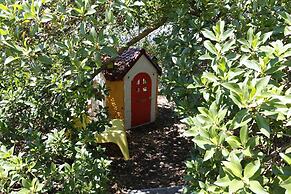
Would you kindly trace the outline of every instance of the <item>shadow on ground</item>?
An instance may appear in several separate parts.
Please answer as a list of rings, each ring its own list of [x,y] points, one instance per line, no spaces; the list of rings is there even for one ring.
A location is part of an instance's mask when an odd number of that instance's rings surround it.
[[[129,189],[138,189],[164,187],[183,185],[184,181],[183,179],[185,168],[185,163],[184,163],[189,156],[192,145],[191,140],[181,136],[182,131],[185,126],[179,122],[179,120],[175,115],[170,104],[159,103],[159,113],[155,123],[128,130],[127,135],[129,146],[129,150],[131,159],[125,162],[117,146],[111,144],[108,148],[107,154],[111,157],[112,162],[111,169],[111,193],[120,193]]]

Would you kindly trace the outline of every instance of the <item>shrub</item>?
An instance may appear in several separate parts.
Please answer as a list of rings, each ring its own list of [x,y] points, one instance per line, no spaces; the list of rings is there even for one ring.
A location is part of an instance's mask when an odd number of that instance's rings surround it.
[[[189,183],[188,192],[209,193],[285,193],[290,192],[291,178],[291,151],[290,142],[291,108],[290,69],[291,45],[288,41],[290,34],[290,15],[285,13],[281,15],[287,22],[284,39],[276,39],[271,41],[272,32],[262,33],[250,27],[247,32],[246,37],[238,37],[233,29],[225,30],[223,21],[218,22],[211,31],[206,29],[201,32],[205,38],[204,45],[206,53],[198,59],[207,61],[210,68],[201,75],[197,82],[188,86],[188,90],[197,89],[202,93],[204,99],[203,106],[198,108],[199,114],[188,117],[185,121],[189,127],[185,135],[192,136],[196,150],[191,160],[187,162],[187,179]]]
[[[53,192],[94,193],[105,193],[108,171],[109,160],[102,158],[102,151],[94,142],[94,134],[104,129],[107,124],[107,117],[105,108],[100,108],[93,123],[89,127],[82,129],[74,128],[73,119],[78,118],[82,119],[87,113],[87,100],[92,98],[103,101],[106,91],[103,85],[97,85],[94,89],[92,81],[95,72],[101,65],[101,55],[106,54],[111,56],[117,53],[112,47],[115,42],[108,43],[107,38],[113,38],[104,32],[101,24],[105,19],[96,15],[107,11],[106,1],[96,3],[82,0],[74,1],[37,0],[25,1],[3,0],[0,5],[0,141],[2,145],[0,163],[1,163],[0,192],[8,193],[17,192],[24,193]]]

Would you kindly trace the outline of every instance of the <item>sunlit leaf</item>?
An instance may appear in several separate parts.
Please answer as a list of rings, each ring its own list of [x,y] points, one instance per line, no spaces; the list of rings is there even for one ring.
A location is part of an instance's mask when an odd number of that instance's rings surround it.
[[[204,37],[214,41],[216,41],[216,36],[215,35],[212,31],[205,29],[202,31],[202,33]]]
[[[238,84],[234,83],[223,83],[222,86],[231,91],[234,92],[239,95],[240,93],[241,95],[241,90]]]
[[[219,186],[222,187],[228,187],[231,181],[228,176],[224,176],[223,178],[216,179],[218,180],[214,182],[214,184]]]
[[[234,179],[230,182],[229,187],[229,193],[236,193],[236,192],[244,187],[244,185],[243,181]]]
[[[214,45],[208,40],[206,40],[205,42],[204,40],[204,45],[207,50],[213,54],[215,54],[216,56],[217,52],[217,51]]]
[[[252,69],[258,72],[261,72],[261,68],[258,62],[257,62],[253,60],[246,60],[248,59],[241,61],[241,63],[247,67],[247,68]]]
[[[19,57],[14,57],[10,56],[6,58],[4,64],[5,65],[9,64],[10,63],[15,60],[19,59]]]
[[[250,178],[257,172],[260,167],[260,162],[261,161],[257,160],[256,161],[248,163],[244,169],[244,177]]]
[[[225,167],[230,170],[230,172],[234,175],[239,178],[242,178],[242,168],[238,160],[237,162],[231,161],[232,162],[228,161],[224,161],[222,162]]]
[[[268,194],[259,182],[254,180],[251,180],[250,183],[250,190],[256,194]]]
[[[291,157],[283,153],[279,153],[279,154],[284,161],[289,165],[291,165]]]

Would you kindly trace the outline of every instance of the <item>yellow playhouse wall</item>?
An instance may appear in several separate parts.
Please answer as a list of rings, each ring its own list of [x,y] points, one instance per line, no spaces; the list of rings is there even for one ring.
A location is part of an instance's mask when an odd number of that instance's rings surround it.
[[[107,96],[106,100],[106,104],[108,108],[109,113],[109,117],[112,119],[124,119],[124,82],[122,81],[110,81],[106,80],[106,85],[109,90],[109,96]]]

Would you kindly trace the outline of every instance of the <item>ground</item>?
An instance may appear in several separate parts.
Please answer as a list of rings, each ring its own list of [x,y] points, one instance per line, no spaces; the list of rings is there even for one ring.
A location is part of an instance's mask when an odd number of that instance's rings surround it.
[[[127,161],[123,160],[122,156],[117,146],[113,145],[107,145],[107,153],[112,161],[110,183],[110,189],[112,193],[125,193],[129,190],[136,189],[154,188],[163,187],[179,186],[184,184],[185,166],[185,161],[189,157],[192,146],[191,140],[182,136],[185,127],[174,113],[173,108],[173,104],[168,102],[165,97],[159,95],[158,104],[159,113],[156,122],[151,124],[133,129],[127,130],[127,137],[129,146],[130,160]]]

